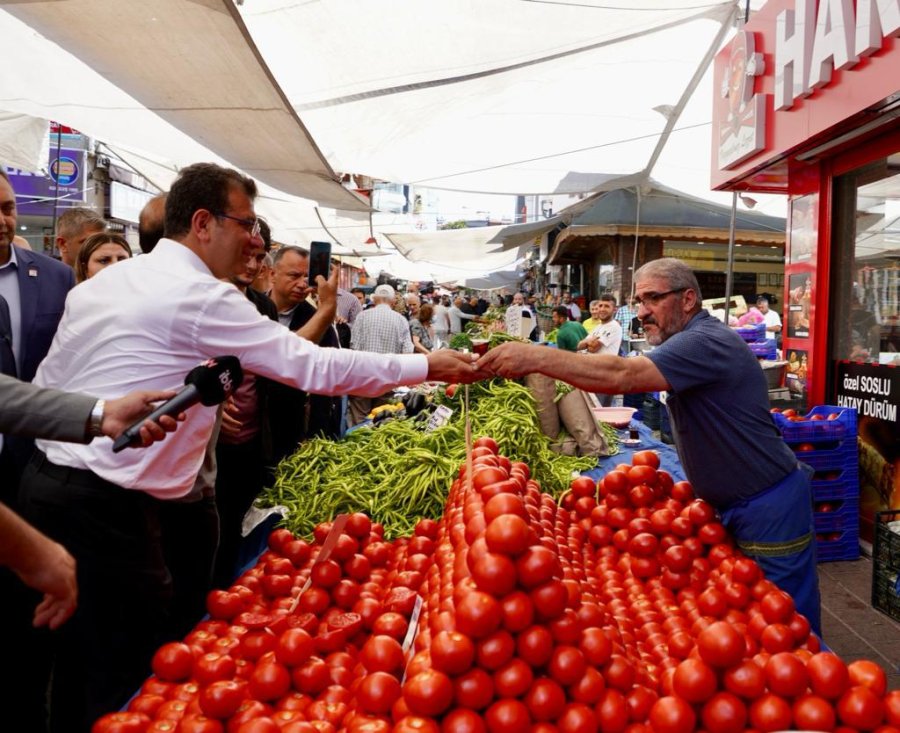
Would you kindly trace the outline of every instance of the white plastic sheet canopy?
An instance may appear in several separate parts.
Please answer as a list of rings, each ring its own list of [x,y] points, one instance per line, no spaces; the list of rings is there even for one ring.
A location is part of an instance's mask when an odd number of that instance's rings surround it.
[[[677,109],[689,97],[705,55],[718,46],[736,13],[734,0],[444,0],[424,4],[421,0],[298,2],[294,0],[245,0],[240,12],[273,73],[328,159],[340,170],[351,170],[390,180],[461,190],[518,194],[567,192],[562,184],[569,171],[637,172],[645,169],[669,122],[655,107]]]
[[[337,208],[366,209],[368,205],[342,186],[276,84],[271,79],[230,0],[150,0],[146,2],[123,2],[115,0],[71,0],[21,3],[14,0],[3,0],[0,7],[23,23],[14,33],[17,63],[5,73],[0,106],[33,114],[49,105],[60,121],[111,142],[143,142],[145,147],[163,152],[169,143],[191,145],[159,124],[160,118],[202,147],[193,153],[199,155],[204,147],[260,180],[288,193],[300,195]],[[63,48],[78,62],[61,64]],[[32,109],[14,109],[25,100],[34,101]],[[15,24],[7,17],[3,26],[15,30]]]
[[[588,178],[571,173],[600,171],[637,180],[648,178],[661,154],[672,172],[709,158],[708,95],[690,120],[681,116],[712,55],[730,31],[738,0],[394,0],[388,3],[353,1],[244,0],[237,8],[232,0],[0,0],[0,30],[16,58],[0,82],[0,109],[61,121],[109,143],[172,162],[171,171],[196,160],[217,160],[239,167],[265,184],[260,207],[298,244],[331,236],[349,252],[377,249],[363,244],[374,229],[357,197],[339,186],[335,170],[398,182],[465,191],[519,194],[589,191]],[[665,141],[680,126],[698,131],[701,147],[679,145],[674,158]],[[656,176],[679,188],[679,179],[656,172]]]

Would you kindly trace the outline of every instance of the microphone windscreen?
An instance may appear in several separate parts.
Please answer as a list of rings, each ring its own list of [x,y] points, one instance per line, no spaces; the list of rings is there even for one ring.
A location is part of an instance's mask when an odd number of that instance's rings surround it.
[[[185,378],[185,384],[195,386],[200,396],[201,403],[206,406],[210,406],[219,404],[240,385],[243,379],[243,371],[238,358],[231,355],[225,355],[212,358],[192,369]]]

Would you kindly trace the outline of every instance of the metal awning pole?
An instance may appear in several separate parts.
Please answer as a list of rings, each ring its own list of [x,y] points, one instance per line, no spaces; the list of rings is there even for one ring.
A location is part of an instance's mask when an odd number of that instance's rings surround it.
[[[728,252],[726,276],[725,298],[724,309],[724,321],[727,326],[729,322],[730,300],[732,295],[733,283],[734,255],[735,244],[736,212],[738,194],[736,189],[733,194],[730,220]]]

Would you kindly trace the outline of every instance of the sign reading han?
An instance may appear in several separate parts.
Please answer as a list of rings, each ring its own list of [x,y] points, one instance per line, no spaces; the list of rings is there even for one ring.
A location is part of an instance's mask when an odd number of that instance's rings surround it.
[[[854,10],[854,0],[793,0],[792,5],[778,12],[771,34],[740,30],[732,43],[725,72],[720,82],[719,95],[722,99],[718,121],[718,165],[721,170],[731,169],[766,148],[766,98],[773,97],[775,112],[790,110],[798,100],[806,98],[830,83],[834,72],[854,68],[863,59],[882,49],[886,39],[900,34],[900,0],[856,0]],[[773,94],[754,93],[755,78],[764,75],[774,77]],[[756,52],[760,42],[770,50],[774,44],[774,60],[771,69],[764,68],[763,54]]]

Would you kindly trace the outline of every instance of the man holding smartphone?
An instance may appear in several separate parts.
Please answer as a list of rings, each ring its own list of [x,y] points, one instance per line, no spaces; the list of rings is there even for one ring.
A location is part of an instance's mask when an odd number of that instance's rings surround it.
[[[309,274],[313,259],[297,246],[286,246],[275,252],[272,297],[278,311],[278,321],[302,337],[323,347],[339,348],[339,341],[333,325],[336,311],[336,286],[329,278],[323,287],[316,289],[310,286]],[[270,392],[270,409],[274,458],[276,462],[295,451],[300,441],[315,434],[337,437],[340,431],[341,412],[340,399],[328,396],[314,395],[287,385],[274,383]],[[309,301],[312,294],[317,296],[315,306]]]

